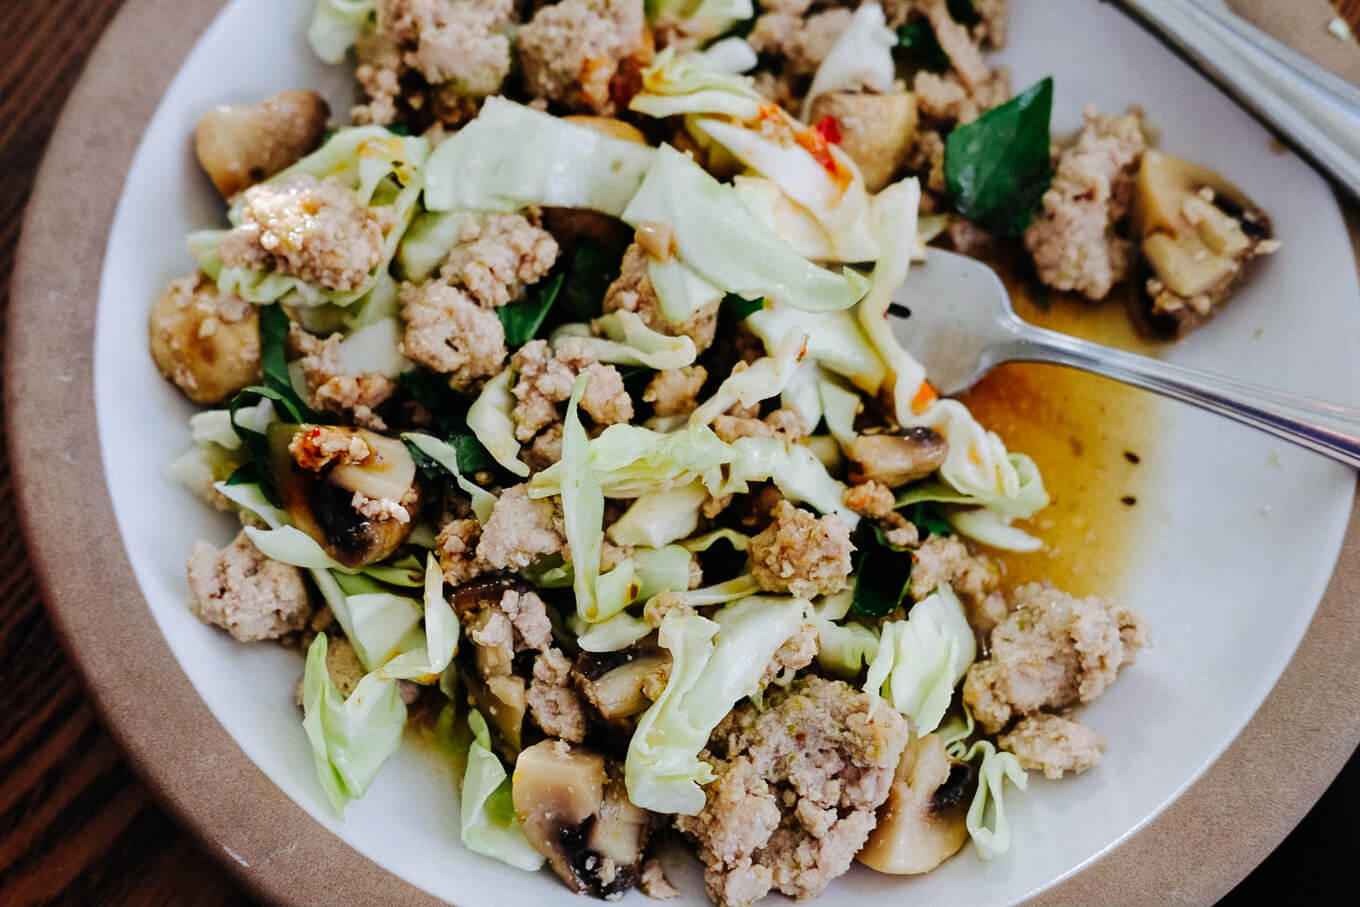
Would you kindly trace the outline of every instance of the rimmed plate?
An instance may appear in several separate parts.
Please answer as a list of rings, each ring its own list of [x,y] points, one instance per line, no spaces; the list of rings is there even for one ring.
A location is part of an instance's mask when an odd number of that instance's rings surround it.
[[[405,901],[431,894],[460,903],[490,903],[509,892],[537,903],[578,903],[549,874],[525,875],[460,849],[452,780],[431,753],[408,745],[341,824],[317,789],[290,692],[301,661],[275,647],[242,647],[198,623],[184,608],[183,553],[197,535],[224,541],[232,529],[163,478],[160,469],[187,440],[187,405],[158,378],[145,353],[146,307],[168,278],[191,268],[180,237],[221,217],[219,203],[193,163],[187,136],[198,113],[215,103],[254,98],[287,87],[316,87],[344,110],[349,81],[311,58],[301,34],[310,5],[251,0],[221,3],[132,0],[97,51],[59,128],[35,193],[16,276],[7,364],[7,405],[21,505],[52,614],[103,712],[141,770],[188,825],[270,900]],[[1008,856],[983,865],[969,851],[929,876],[903,882],[857,869],[826,892],[824,904],[893,895],[935,902],[1001,903],[1020,900],[1062,880],[1116,846],[1173,801],[1230,743],[1269,692],[1309,624],[1345,535],[1355,478],[1343,469],[1205,416],[1166,407],[1160,411],[1154,525],[1125,591],[1150,617],[1158,644],[1086,717],[1112,741],[1100,770],[1058,785],[1038,781],[1011,805],[1016,844]],[[1110,110],[1141,102],[1167,150],[1210,164],[1250,190],[1273,216],[1286,249],[1227,312],[1168,358],[1304,393],[1352,401],[1360,399],[1354,350],[1360,338],[1360,290],[1339,210],[1325,185],[1294,157],[1273,152],[1267,134],[1156,43],[1104,4],[1052,0],[1015,9],[1006,61],[1020,86],[1048,73],[1057,76],[1056,128],[1074,127],[1085,102]],[[1308,740],[1310,758],[1289,764],[1294,789],[1314,797],[1356,742],[1360,720],[1353,700],[1329,736]],[[1157,825],[1132,845],[1157,857],[1164,890],[1220,892],[1246,869],[1187,865],[1183,877],[1165,873],[1176,853],[1158,848]],[[1357,680],[1324,689],[1319,664],[1296,664],[1278,694],[1356,697]],[[1357,635],[1343,586],[1329,601],[1321,646],[1344,647]],[[1258,859],[1299,813],[1285,808],[1273,837],[1237,830]],[[1050,895],[1067,898],[1102,880],[1102,864]],[[194,47],[178,71],[162,48]],[[680,871],[687,894],[703,898],[693,871]],[[1353,658],[1332,662],[1331,676],[1359,671]],[[1278,747],[1292,729],[1285,724],[1263,730]],[[1214,815],[1203,803],[1192,821]]]

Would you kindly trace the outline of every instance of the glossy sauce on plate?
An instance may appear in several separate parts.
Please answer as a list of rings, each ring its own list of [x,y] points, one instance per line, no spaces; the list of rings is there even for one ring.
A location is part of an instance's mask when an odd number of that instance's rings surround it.
[[[1075,595],[1119,595],[1125,573],[1136,566],[1133,560],[1147,506],[1142,493],[1158,463],[1154,395],[1075,369],[1032,363],[1013,363],[998,367],[960,398],[982,425],[998,433],[1010,450],[1030,454],[1039,468],[1052,502],[1031,520],[1016,524],[1042,539],[1045,548],[1033,553],[993,552],[1004,567],[1008,585],[1044,579]],[[1019,315],[1036,325],[1139,353],[1154,355],[1161,344],[1140,337],[1120,299],[1124,288],[1118,287],[1104,303],[1092,303],[1077,295],[1056,293],[1041,301],[1025,282],[1004,277]]]

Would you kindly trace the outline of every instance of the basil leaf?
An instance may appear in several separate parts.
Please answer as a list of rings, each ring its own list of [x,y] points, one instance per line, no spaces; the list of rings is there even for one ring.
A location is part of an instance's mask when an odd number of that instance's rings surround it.
[[[504,329],[506,346],[511,349],[521,346],[534,338],[559,294],[566,275],[561,272],[541,284],[533,295],[522,300],[499,307],[496,311]]]
[[[432,372],[421,370],[403,373],[399,377],[399,384],[412,398],[429,412],[434,420],[434,434],[456,449],[460,468],[469,473],[495,469],[497,464],[467,426],[466,414],[471,402],[466,396],[452,389],[444,378]]]
[[[733,293],[727,293],[721,305],[729,312],[735,321],[743,321],[751,314],[764,308],[765,304],[764,296],[751,301]]]
[[[411,442],[402,439],[416,466],[427,478],[436,479],[449,475],[448,471],[435,460],[427,455],[417,446]]]
[[[948,70],[951,64],[949,59],[941,47],[930,23],[923,17],[915,16],[897,28],[898,47],[904,49],[917,58],[924,68],[937,72]]]
[[[246,428],[237,422],[238,411],[245,406],[254,404],[263,396],[280,403],[296,421],[301,421],[290,403],[279,400],[275,394],[267,388],[255,386],[243,389],[234,396],[229,407],[231,425],[249,455],[249,459],[228,478],[227,484],[241,484],[253,481],[257,483],[267,500],[274,506],[280,506],[278,489],[271,469],[269,443],[265,434]]]
[[[946,7],[952,19],[961,25],[970,26],[975,24],[981,19],[976,9],[974,0],[947,0]]]
[[[944,166],[946,180],[955,210],[969,220],[1001,235],[1014,236],[1023,231],[1050,182],[1049,130],[1053,89],[1051,76],[1033,85],[1022,94],[982,115],[974,122],[956,127],[946,139]]]
[[[575,249],[568,260],[565,270],[565,279],[557,309],[563,321],[575,322],[588,321],[603,314],[602,304],[607,289],[621,273],[621,256],[612,253],[602,245],[591,240],[583,240]]]
[[[260,353],[263,379],[265,387],[270,393],[262,394],[286,405],[296,421],[323,421],[298,394],[292,383],[285,354],[285,346],[291,322],[287,314],[279,304],[271,304],[259,308]]]
[[[952,526],[945,517],[943,509],[939,503],[931,501],[921,501],[909,506],[905,511],[906,518],[918,527],[926,535],[946,536],[952,534],[953,530]]]
[[[881,530],[867,519],[859,524],[852,537],[856,547],[855,584],[851,607],[851,613],[872,617],[886,616],[898,608],[907,596],[914,559],[911,550],[897,550],[886,544]]]

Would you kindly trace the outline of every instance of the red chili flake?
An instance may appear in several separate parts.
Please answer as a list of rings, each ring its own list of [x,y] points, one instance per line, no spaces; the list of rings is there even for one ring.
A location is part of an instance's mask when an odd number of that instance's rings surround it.
[[[822,118],[812,126],[827,142],[834,144],[839,144],[842,140],[842,134],[838,122],[834,116],[828,115]]]

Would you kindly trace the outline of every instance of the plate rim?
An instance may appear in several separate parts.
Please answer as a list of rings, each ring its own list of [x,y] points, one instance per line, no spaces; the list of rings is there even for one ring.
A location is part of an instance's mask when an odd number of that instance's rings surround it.
[[[322,902],[339,890],[362,901],[433,905],[441,901],[362,856],[297,806],[248,758],[199,698],[146,607],[114,518],[99,443],[90,444],[89,430],[95,423],[93,367],[94,320],[107,237],[135,150],[164,92],[198,37],[229,0],[128,0],[101,37],[65,104],[37,172],[16,251],[4,351],[4,408],[17,513],[46,611],[102,722],[164,809],[247,888],[271,902]],[[1209,902],[1223,895],[1276,847],[1331,783],[1360,741],[1360,616],[1350,604],[1360,601],[1360,508],[1354,505],[1335,569],[1305,637],[1262,706],[1214,764],[1160,814],[1106,853],[1030,900],[1042,904],[1095,902],[1134,883],[1146,891],[1148,866],[1157,866],[1158,887],[1180,902]],[[1331,739],[1315,745],[1306,715],[1343,716]],[[56,362],[68,363],[70,373],[52,380]],[[73,522],[71,502],[80,502],[81,519]],[[1261,751],[1282,754],[1262,766]],[[86,215],[72,224],[73,207]]]

